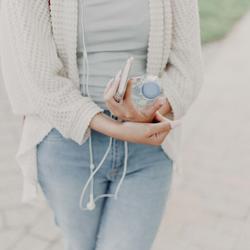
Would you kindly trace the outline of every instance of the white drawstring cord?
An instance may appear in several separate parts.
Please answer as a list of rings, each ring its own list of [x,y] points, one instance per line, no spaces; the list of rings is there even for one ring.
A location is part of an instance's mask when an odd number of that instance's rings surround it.
[[[84,5],[82,1],[80,0],[79,2],[81,9],[82,18],[80,20],[82,32],[83,48],[83,66],[82,64],[84,74],[86,71],[85,78],[85,91],[87,95],[87,96],[92,97],[90,96],[89,85],[89,66],[88,57],[85,40],[85,28],[83,23],[84,13]],[[93,159],[93,154],[92,139],[91,130],[90,132],[89,141],[89,145],[90,165],[90,176],[94,176],[94,171],[95,167]],[[88,205],[88,209],[92,209],[95,207],[94,198],[94,182],[93,177],[89,179],[88,184],[91,182],[90,193]],[[110,148],[109,146],[102,160],[98,166],[97,169],[99,169],[109,153]],[[80,208],[83,209],[82,206],[82,199],[88,185],[85,185],[84,190],[83,188],[82,194],[80,200]],[[81,92],[83,91],[82,84],[81,85]]]
[[[95,208],[92,208],[95,201],[93,193],[93,189],[90,190],[90,194],[89,207],[87,204],[87,208],[84,208],[82,205],[83,199],[88,186],[91,181],[92,183],[91,185],[93,185],[93,179],[94,176],[99,169],[100,169],[104,162],[111,148],[112,144],[112,137],[110,137],[109,144],[109,145],[102,159],[96,168],[92,171],[91,172],[89,177],[86,183],[83,188],[81,193],[79,205],[80,205],[81,210],[91,210]],[[93,156],[92,147],[90,147],[90,148],[90,155],[92,154]]]
[[[89,143],[90,166],[90,175],[81,193],[79,204],[81,210],[93,210],[95,207],[95,203],[98,199],[106,197],[114,197],[116,200],[122,183],[126,175],[127,169],[128,151],[128,147],[127,142],[124,142],[125,154],[124,167],[122,176],[117,186],[116,190],[114,194],[104,194],[94,198],[94,176],[101,167],[107,157],[112,145],[112,137],[110,137],[110,139],[108,147],[102,159],[96,168],[95,167],[93,157],[92,136],[90,130]],[[92,97],[90,96],[89,85],[89,64],[88,57],[85,40],[85,28],[83,23],[84,13],[84,5],[82,1],[80,0],[79,2],[81,6],[81,8],[82,18],[80,19],[81,23],[81,27],[83,36],[82,35],[83,43],[83,72],[87,71],[86,72],[85,77],[85,91],[87,95],[87,96]],[[91,185],[90,188],[89,200],[85,209],[82,205],[84,196],[86,191],[89,184]],[[82,83],[80,87],[81,89],[81,93],[82,91]],[[111,116],[112,118],[112,113]]]
[[[95,168],[93,157],[92,143],[92,139],[91,132],[90,130],[89,144],[90,160],[90,174],[92,174]],[[92,207],[93,200],[94,186],[94,180],[92,180],[90,184],[91,185],[90,188],[90,194],[88,206],[91,207]]]
[[[114,194],[104,194],[97,196],[99,197],[94,198],[93,189],[91,189],[90,195],[90,199],[88,203],[87,202],[87,207],[83,207],[82,205],[85,193],[89,185],[93,180],[94,179],[94,175],[96,174],[103,164],[109,152],[112,145],[112,137],[110,137],[109,145],[102,159],[95,170],[91,172],[91,173],[89,177],[82,190],[79,203],[81,210],[93,210],[95,207],[95,202],[101,198],[108,197],[113,197],[116,199],[117,199],[119,191],[126,175],[127,170],[128,152],[128,144],[125,140],[124,145],[124,165],[122,177],[117,185],[116,190]]]

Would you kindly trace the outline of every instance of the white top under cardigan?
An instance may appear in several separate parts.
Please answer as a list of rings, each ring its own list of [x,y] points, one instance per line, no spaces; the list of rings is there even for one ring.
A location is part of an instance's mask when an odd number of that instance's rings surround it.
[[[83,63],[83,33],[81,23],[85,24],[84,25],[85,44],[88,55],[89,69],[89,74],[88,87],[90,96],[95,103],[103,109],[107,109],[104,101],[103,94],[105,88],[108,81],[115,76],[118,71],[122,68],[130,56],[134,57],[133,65],[128,77],[136,76],[145,74],[146,70],[147,53],[150,17],[149,10],[149,0],[131,0],[127,1],[107,0],[78,0],[79,5],[78,20],[77,59],[80,77],[80,82],[83,86],[82,91],[84,95],[87,95],[86,86],[86,80],[87,70],[84,70]],[[84,7],[84,13],[82,13],[81,3]]]
[[[23,174],[24,182],[22,202],[30,202],[37,198],[37,189],[36,146],[48,133],[53,127],[57,128],[64,137],[70,138],[81,145],[89,136],[89,122],[102,109],[89,98],[81,95],[79,89],[79,77],[76,57],[77,35],[77,26],[78,0],[51,0],[51,13],[46,0],[1,0],[0,25],[1,34],[0,46],[1,64],[4,81],[14,114],[26,116],[23,126],[20,144],[16,157]],[[156,74],[160,77],[168,99],[173,109],[175,120],[183,117],[198,94],[203,78],[198,10],[197,5],[197,0],[150,0],[150,29],[147,60],[147,73]],[[176,159],[180,140],[180,127],[171,131],[162,144],[163,150],[174,160]]]

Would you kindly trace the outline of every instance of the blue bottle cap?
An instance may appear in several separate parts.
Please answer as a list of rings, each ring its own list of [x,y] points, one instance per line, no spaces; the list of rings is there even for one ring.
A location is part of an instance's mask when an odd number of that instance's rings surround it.
[[[148,81],[144,83],[142,87],[142,92],[143,96],[149,99],[153,99],[159,96],[161,92],[160,86],[155,82],[153,81]]]

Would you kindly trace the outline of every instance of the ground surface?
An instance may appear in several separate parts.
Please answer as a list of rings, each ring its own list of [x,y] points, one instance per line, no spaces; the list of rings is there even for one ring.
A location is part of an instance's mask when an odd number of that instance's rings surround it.
[[[235,28],[231,35],[223,41],[204,49],[206,81],[201,93],[185,120],[182,149],[183,153],[179,163],[184,168],[183,182],[178,185],[174,184],[166,215],[154,246],[154,250],[245,250],[250,249],[250,198],[249,194],[250,186],[250,112],[249,97],[250,87],[249,83],[250,75],[250,35],[249,31],[250,23],[250,15],[247,15]],[[63,250],[62,243],[59,231],[53,224],[53,220],[50,210],[44,206],[38,209],[20,205],[21,179],[20,172],[15,162],[14,158],[20,131],[20,119],[13,117],[2,84],[0,84],[0,136],[1,140],[0,161],[0,242],[1,250]]]

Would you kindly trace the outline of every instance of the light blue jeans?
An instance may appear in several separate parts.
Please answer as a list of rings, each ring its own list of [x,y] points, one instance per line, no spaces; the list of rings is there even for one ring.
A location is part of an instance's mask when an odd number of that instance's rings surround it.
[[[160,146],[156,146],[128,143],[128,166],[126,175],[119,192],[118,199],[108,198],[99,199],[96,203],[96,208],[91,211],[82,211],[79,207],[79,201],[82,189],[90,174],[89,163],[89,152],[88,141],[80,145],[70,139],[65,139],[54,127],[41,143],[37,145],[38,179],[49,205],[53,210],[56,224],[61,228],[65,242],[65,249],[70,250],[150,250],[160,224],[169,191],[171,186],[173,163],[164,152]],[[112,147],[103,165],[94,178],[94,192],[95,196],[107,193],[114,193],[123,171],[124,155],[124,142],[113,139]],[[109,142],[109,137],[92,130],[92,140],[94,152],[94,162],[99,163],[104,154]],[[86,204],[89,198],[87,194],[82,202]]]

